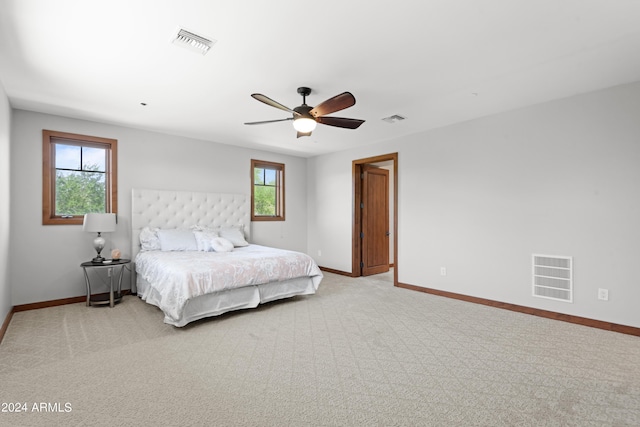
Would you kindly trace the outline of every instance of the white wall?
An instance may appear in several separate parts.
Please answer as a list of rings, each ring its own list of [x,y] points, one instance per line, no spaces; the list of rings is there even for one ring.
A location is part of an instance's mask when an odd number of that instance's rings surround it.
[[[11,110],[4,88],[0,82],[0,326],[1,326],[12,307],[11,298],[11,287],[9,267],[10,267],[9,257],[10,251],[10,162]]]
[[[285,163],[286,221],[252,223],[252,241],[256,243],[302,251],[307,249],[306,222],[307,212],[305,159],[226,145],[115,126],[19,110],[14,110],[12,119],[11,168],[11,282],[13,286],[13,305],[80,296],[86,293],[80,264],[93,256],[92,237],[82,232],[82,225],[43,226],[41,217],[42,195],[42,129],[46,129],[118,139],[118,232],[106,235],[108,242],[104,252],[108,254],[113,246],[121,249],[124,257],[130,255],[131,188],[144,188],[201,191],[250,193],[250,158]]]
[[[401,138],[374,146],[321,156],[309,160],[308,171],[309,193],[308,253],[315,255],[320,248],[319,265],[345,271],[351,271],[351,160],[398,151],[398,194],[399,202],[398,269],[400,282],[616,323],[640,327],[640,281],[637,268],[640,247],[640,82],[547,103]],[[574,303],[569,303],[531,297],[531,257],[533,253],[574,256]],[[608,288],[610,300],[605,302],[597,299],[597,288]],[[440,276],[441,266],[447,267],[447,276]]]

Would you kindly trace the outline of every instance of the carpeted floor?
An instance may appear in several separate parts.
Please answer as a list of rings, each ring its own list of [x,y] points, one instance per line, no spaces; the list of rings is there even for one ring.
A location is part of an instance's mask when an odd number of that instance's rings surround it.
[[[317,295],[270,303],[257,309],[232,313],[195,323],[180,329],[163,324],[159,310],[130,295],[115,307],[89,307],[79,304],[15,313],[0,348],[0,426],[420,426],[640,426],[640,338],[550,320],[392,287],[387,275],[353,279],[327,273]]]

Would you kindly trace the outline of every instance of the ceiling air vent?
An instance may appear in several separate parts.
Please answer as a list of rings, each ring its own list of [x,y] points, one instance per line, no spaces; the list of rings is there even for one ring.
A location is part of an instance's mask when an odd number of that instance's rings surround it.
[[[405,120],[405,117],[398,115],[394,115],[381,119],[384,121],[391,124],[404,120]]]
[[[172,43],[179,45],[188,49],[202,54],[203,55],[207,53],[216,41],[196,34],[181,28],[179,28],[177,32],[172,41]]]

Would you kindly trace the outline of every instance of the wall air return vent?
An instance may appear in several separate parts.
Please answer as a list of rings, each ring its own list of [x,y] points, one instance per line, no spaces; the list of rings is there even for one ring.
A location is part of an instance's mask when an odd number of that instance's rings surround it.
[[[550,299],[568,302],[572,302],[573,266],[572,257],[542,255],[534,254],[532,258],[533,260],[533,296]]]
[[[172,40],[172,44],[173,43],[198,53],[205,55],[215,43],[216,40],[201,36],[187,30],[180,28],[179,27],[177,32]]]

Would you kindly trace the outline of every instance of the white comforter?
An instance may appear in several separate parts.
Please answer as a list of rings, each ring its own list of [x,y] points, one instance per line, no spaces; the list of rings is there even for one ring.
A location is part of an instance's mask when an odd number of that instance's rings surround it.
[[[241,287],[291,279],[301,277],[311,277],[316,290],[323,276],[315,261],[309,256],[303,253],[278,249],[253,244],[246,247],[235,248],[232,252],[200,252],[196,251],[176,252],[147,251],[138,253],[135,260],[136,272],[149,283],[161,297],[160,308],[170,317],[178,319],[187,301],[198,296]]]

